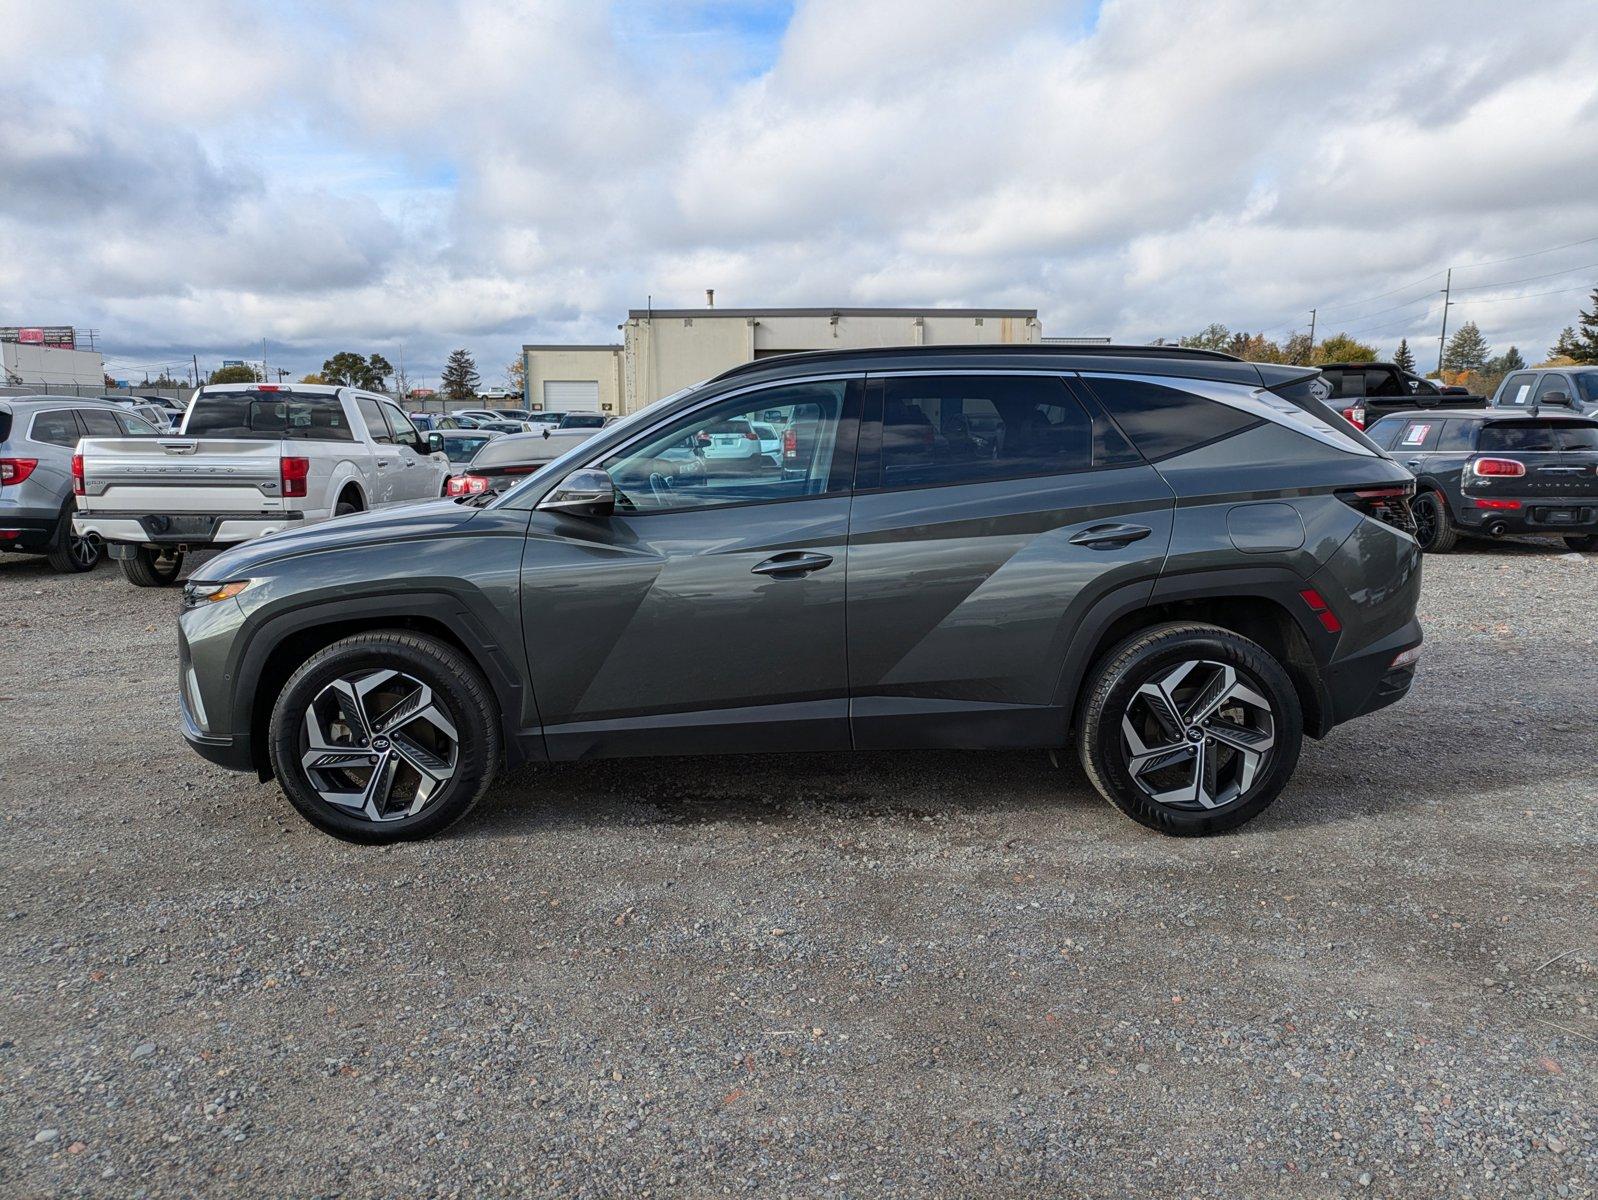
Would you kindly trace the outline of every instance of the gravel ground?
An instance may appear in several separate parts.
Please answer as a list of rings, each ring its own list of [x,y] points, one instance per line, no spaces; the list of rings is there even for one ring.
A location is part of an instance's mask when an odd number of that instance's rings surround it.
[[[1598,558],[1523,542],[1427,560],[1423,672],[1405,703],[1308,745],[1295,782],[1270,812],[1236,835],[1194,843],[1162,839],[1127,821],[1040,752],[657,760],[527,768],[502,781],[466,824],[434,843],[362,850],[325,838],[298,819],[274,786],[212,768],[187,751],[174,729],[175,595],[131,589],[113,569],[65,579],[26,558],[0,558],[0,786],[5,871],[0,874],[0,1192],[8,1196],[782,1195],[891,1196],[1598,1196],[1598,1016],[1593,1012]]]

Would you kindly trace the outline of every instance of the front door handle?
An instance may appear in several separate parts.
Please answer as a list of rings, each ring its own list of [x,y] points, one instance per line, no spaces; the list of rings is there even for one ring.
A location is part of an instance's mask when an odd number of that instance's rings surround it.
[[[1407,461],[1405,465],[1411,469],[1416,469],[1422,466],[1422,459],[1413,459]]]
[[[780,577],[799,577],[830,565],[833,560],[830,555],[814,552],[791,551],[781,553],[765,560],[751,568],[751,573]]]
[[[1077,533],[1068,540],[1073,544],[1098,548],[1107,548],[1124,545],[1148,537],[1152,531],[1148,527],[1126,524],[1108,524],[1092,526]]]

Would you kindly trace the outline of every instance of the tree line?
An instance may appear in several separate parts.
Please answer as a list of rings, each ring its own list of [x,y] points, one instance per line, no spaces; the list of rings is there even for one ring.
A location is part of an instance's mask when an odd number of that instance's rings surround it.
[[[1376,348],[1342,331],[1319,342],[1312,342],[1308,333],[1296,333],[1280,344],[1261,333],[1235,332],[1218,322],[1176,342],[1183,347],[1224,351],[1250,361],[1312,366],[1346,362],[1374,361],[1378,356]],[[1489,396],[1506,375],[1529,365],[1516,345],[1496,356],[1476,322],[1467,320],[1446,342],[1440,368],[1427,376]],[[1564,329],[1540,366],[1598,364],[1598,287],[1592,289],[1589,309],[1582,309],[1577,323]],[[1417,373],[1416,359],[1406,339],[1402,339],[1391,361],[1406,371]]]

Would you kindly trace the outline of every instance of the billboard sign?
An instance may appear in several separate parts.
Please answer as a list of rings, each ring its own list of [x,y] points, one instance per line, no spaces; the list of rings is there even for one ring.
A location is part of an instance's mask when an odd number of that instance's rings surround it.
[[[10,342],[27,345],[34,345],[57,349],[75,349],[75,329],[71,327],[0,327],[0,342]]]

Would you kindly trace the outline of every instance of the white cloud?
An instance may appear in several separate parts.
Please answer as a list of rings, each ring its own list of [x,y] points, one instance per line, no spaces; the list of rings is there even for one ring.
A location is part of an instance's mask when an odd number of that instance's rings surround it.
[[[57,6],[0,1],[0,322],[64,320],[97,327],[120,359],[235,355],[267,336],[306,370],[333,348],[407,349],[431,368],[456,344],[498,364],[523,340],[610,338],[629,305],[697,304],[706,285],[726,304],[1036,304],[1050,333],[1108,333],[1130,341],[1183,333],[1213,321],[1283,333],[1319,306],[1327,333],[1344,326],[1385,346],[1432,336],[1434,272],[1455,264],[1462,287],[1528,277],[1598,260],[1592,246],[1494,266],[1467,266],[1598,233],[1598,34],[1579,0],[1554,0],[1507,13],[1499,3],[1189,4],[1166,0],[981,5],[955,0],[810,0],[774,33],[769,8],[627,0],[610,9],[588,0],[432,0],[267,7],[220,0]],[[1580,291],[1493,305],[1488,287],[1465,293],[1455,319],[1478,318],[1491,342],[1537,356],[1584,299]],[[1526,293],[1591,286],[1598,271],[1508,287]]]

